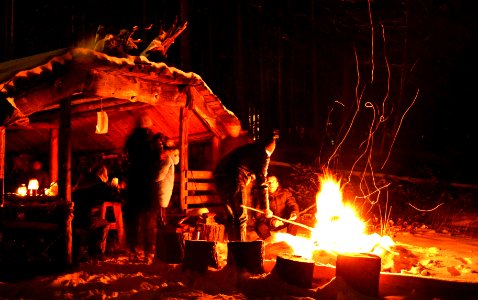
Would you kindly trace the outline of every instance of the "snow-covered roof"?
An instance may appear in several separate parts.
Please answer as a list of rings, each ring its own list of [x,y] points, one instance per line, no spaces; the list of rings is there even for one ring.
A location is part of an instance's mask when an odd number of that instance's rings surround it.
[[[72,149],[78,151],[87,151],[119,149],[123,146],[124,138],[133,129],[135,117],[144,111],[150,115],[154,123],[153,130],[162,132],[169,137],[179,139],[180,108],[186,106],[190,108],[188,132],[190,141],[198,141],[208,139],[215,136],[221,139],[239,134],[241,126],[237,117],[224,106],[199,75],[192,72],[185,72],[165,64],[152,62],[142,56],[132,56],[125,58],[114,57],[88,49],[80,48],[66,48],[6,62],[0,64],[0,125],[7,126],[7,151],[24,151],[48,141],[49,129],[58,126],[58,113],[61,101],[71,98],[72,126]],[[107,111],[109,122],[108,134],[94,134],[97,120],[97,111]]]

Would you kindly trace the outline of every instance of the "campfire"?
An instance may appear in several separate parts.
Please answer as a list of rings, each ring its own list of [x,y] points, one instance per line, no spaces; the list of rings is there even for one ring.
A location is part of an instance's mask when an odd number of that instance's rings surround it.
[[[274,242],[285,242],[293,248],[294,255],[313,260],[317,262],[323,262],[324,255],[328,257],[327,262],[336,258],[338,254],[363,253],[374,254],[381,257],[382,259],[382,268],[386,268],[389,263],[394,263],[383,259],[388,254],[393,254],[392,248],[394,244],[393,240],[388,236],[381,236],[376,233],[367,234],[367,228],[366,224],[357,214],[353,207],[344,203],[343,198],[342,188],[339,180],[335,179],[332,175],[326,173],[320,178],[321,188],[316,197],[316,222],[314,227],[310,227],[310,235],[306,236],[294,236],[284,233],[278,233],[274,235]]]

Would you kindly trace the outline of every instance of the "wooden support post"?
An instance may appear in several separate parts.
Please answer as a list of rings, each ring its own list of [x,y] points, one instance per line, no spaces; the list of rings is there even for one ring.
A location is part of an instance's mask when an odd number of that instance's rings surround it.
[[[5,141],[6,129],[4,126],[0,126],[0,207],[3,207],[4,203],[4,192],[5,172]]]
[[[313,274],[314,270],[315,262],[298,256],[286,255],[279,255],[276,260],[276,264],[273,271],[276,272],[279,277],[286,282],[293,285],[304,288],[312,288]]]
[[[214,169],[216,166],[220,158],[220,142],[218,137],[216,136],[215,135],[212,139],[211,143],[212,145],[212,160],[211,158],[212,164],[211,169]]]
[[[58,185],[59,194],[60,198],[69,203],[71,203],[71,98],[67,97],[60,102],[59,125],[59,142],[58,161],[60,166],[59,170]],[[66,265],[72,265],[72,217],[68,216],[66,221],[65,228]]]
[[[181,208],[184,212],[187,208],[187,202],[188,190],[187,185],[188,177],[187,179],[188,163],[188,127],[189,111],[188,107],[181,107],[180,112],[180,175],[180,187],[179,196],[180,200]]]
[[[362,253],[355,254],[340,254],[337,256],[336,267],[336,277],[341,277],[348,285],[361,294],[372,297],[378,297],[379,291],[379,282],[381,266],[381,258],[377,255]]]
[[[259,274],[264,273],[264,244],[262,240],[257,241],[240,241],[228,242],[228,247],[227,264],[230,266],[235,266],[239,268],[242,268],[253,274]]]
[[[58,177],[59,184],[58,188],[59,192],[59,196],[63,199],[67,201],[71,201],[71,98],[66,98],[61,101],[60,106],[60,115],[59,138],[58,158],[59,168],[59,179]]]
[[[185,241],[184,257],[182,265],[183,270],[188,270],[194,271],[200,273],[204,273],[207,271],[208,267],[219,268],[218,254],[216,249],[217,243],[211,241],[189,240]]]
[[[55,128],[50,130],[50,175],[51,183],[57,182],[58,180],[58,142],[59,132],[58,128]]]

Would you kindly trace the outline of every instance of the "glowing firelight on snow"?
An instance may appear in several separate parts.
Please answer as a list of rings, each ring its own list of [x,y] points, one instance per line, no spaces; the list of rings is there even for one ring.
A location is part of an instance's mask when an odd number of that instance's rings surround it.
[[[286,241],[294,250],[294,254],[308,258],[312,257],[314,251],[323,250],[327,252],[336,254],[341,253],[372,253],[381,256],[392,251],[389,248],[395,244],[389,236],[381,236],[375,233],[371,234],[366,234],[366,223],[362,221],[351,206],[347,206],[343,203],[342,194],[340,183],[331,176],[326,174],[321,179],[321,188],[317,196],[316,201],[317,212],[316,215],[316,223],[311,232],[310,238],[297,237],[281,233],[275,234],[275,241]]]

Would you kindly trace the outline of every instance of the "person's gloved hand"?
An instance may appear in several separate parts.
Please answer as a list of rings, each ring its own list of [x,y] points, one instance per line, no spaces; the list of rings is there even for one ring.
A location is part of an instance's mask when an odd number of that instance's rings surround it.
[[[264,212],[266,218],[271,218],[273,216],[273,212],[269,209],[265,209]]]
[[[298,217],[296,213],[291,213],[291,216],[290,214],[289,220],[293,221],[297,219]]]
[[[277,219],[273,219],[271,222],[271,225],[274,227],[279,227],[285,224],[281,221]]]

